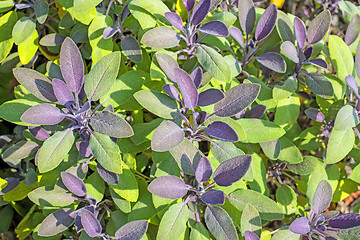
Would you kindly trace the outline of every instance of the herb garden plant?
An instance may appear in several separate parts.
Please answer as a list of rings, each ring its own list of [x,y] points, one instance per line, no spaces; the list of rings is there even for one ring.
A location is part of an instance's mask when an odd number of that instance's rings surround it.
[[[356,198],[360,181],[360,134],[359,129],[360,99],[360,6],[350,1],[310,1],[304,11],[288,11],[266,1],[176,0],[55,0],[36,0],[32,1],[0,1],[0,105],[0,239],[103,239],[136,240],[219,239],[272,240],[327,239],[360,239],[360,206]],[[340,19],[341,27],[335,26],[334,16]]]

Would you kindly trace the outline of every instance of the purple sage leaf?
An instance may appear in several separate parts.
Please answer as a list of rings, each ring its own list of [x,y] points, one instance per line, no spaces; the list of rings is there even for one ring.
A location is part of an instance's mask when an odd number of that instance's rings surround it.
[[[100,235],[102,231],[102,228],[100,223],[96,217],[89,211],[83,208],[80,214],[81,214],[81,224],[83,225],[84,229],[89,236],[92,237],[96,237]]]
[[[232,116],[240,112],[250,106],[256,99],[260,91],[260,85],[251,83],[243,83],[232,88],[225,92],[225,98],[217,103],[216,103],[214,107],[214,111],[215,115],[222,117]]]
[[[84,156],[85,157],[89,157],[93,155],[93,154],[90,148],[89,143],[88,141],[78,141],[77,143],[76,141],[76,146],[80,154]]]
[[[343,229],[358,227],[360,226],[360,214],[356,213],[349,213],[347,214],[343,214],[335,217],[328,221],[328,225],[332,228]]]
[[[82,57],[80,52],[78,48],[71,38],[67,37],[64,41],[61,47],[60,56],[60,66],[63,77],[68,86],[70,90],[78,94],[83,84],[84,68]]]
[[[310,232],[311,230],[310,223],[308,219],[304,217],[300,217],[300,218],[294,220],[291,224],[289,228],[289,230],[297,234],[306,234]]]
[[[208,13],[210,9],[211,5],[211,0],[200,0],[196,5],[194,8],[192,13],[190,22],[194,25],[196,26],[200,24],[204,19]]]
[[[179,42],[180,42],[180,38],[177,33],[175,29],[165,26],[160,26],[152,29],[146,32],[143,36],[141,40],[141,43],[147,46],[154,48],[170,48],[178,46]]]
[[[272,52],[268,52],[256,57],[256,59],[257,61],[264,66],[276,72],[281,73],[285,73],[286,69],[286,63],[279,53]]]
[[[103,32],[103,37],[104,39],[108,39],[114,36],[116,33],[120,31],[118,28],[111,26],[107,27],[106,27]]]
[[[356,15],[354,15],[349,24],[346,31],[345,38],[345,42],[348,46],[352,44],[358,37],[360,33],[360,17],[357,13]]]
[[[323,113],[318,110],[314,108],[310,108],[305,110],[305,113],[309,118],[318,122],[323,122],[325,119],[325,117]]]
[[[193,116],[195,119],[198,125],[201,125],[206,119],[207,113],[205,111],[201,111],[199,112],[195,112],[193,115]]]
[[[196,168],[195,174],[196,180],[200,183],[205,182],[209,180],[212,174],[212,168],[211,164],[207,158],[206,157],[202,157],[199,162]]]
[[[331,13],[327,10],[322,12],[309,24],[307,37],[309,42],[309,44],[314,44],[320,41],[326,34],[330,26],[331,20]]]
[[[42,222],[38,230],[38,235],[44,237],[50,237],[55,235],[64,231],[73,224],[76,214],[76,212],[69,208],[64,208],[56,211],[47,216]]]
[[[231,126],[224,122],[218,121],[216,121],[210,124],[204,129],[205,133],[211,137],[224,141],[231,142],[235,142],[239,141],[239,138],[236,132]]]
[[[253,18],[248,18],[249,13],[250,11],[254,6],[253,1],[251,0],[240,0],[242,1],[238,1],[238,16],[241,28],[245,33],[249,31],[248,30],[252,31],[252,28],[251,30],[246,28],[247,19],[250,19],[247,21],[254,20]],[[255,24],[255,20],[253,23],[253,27]],[[249,21],[248,25],[250,23]]]
[[[223,191],[219,190],[211,189],[202,194],[201,198],[205,203],[210,204],[219,205],[223,205],[225,201],[225,195]]]
[[[202,82],[203,76],[203,72],[201,67],[198,67],[193,70],[193,71],[190,75],[193,80],[196,87],[197,88],[199,88]]]
[[[126,224],[121,227],[116,231],[115,236],[116,240],[140,240],[145,234],[147,230],[148,226],[148,221],[146,220],[136,220],[138,221],[133,221]]]
[[[29,126],[28,128],[31,134],[37,139],[41,141],[44,141],[51,136],[49,134],[46,130],[39,126],[35,127],[33,126]]]
[[[192,10],[196,2],[196,0],[183,0],[183,3],[189,13],[191,10]]]
[[[312,59],[304,63],[312,64],[326,69],[328,68],[328,65],[325,60],[317,58],[313,59]]]
[[[244,236],[245,240],[260,240],[260,238],[253,232],[249,231],[245,231]]]
[[[213,88],[211,88],[204,91],[199,94],[198,104],[196,105],[201,106],[206,106],[214,104],[218,102],[224,98],[225,96],[223,92],[221,90]]]
[[[298,45],[298,47],[302,50],[304,48],[306,39],[306,29],[304,23],[297,17],[295,17],[294,22],[294,30]]]
[[[69,89],[66,83],[60,79],[54,78],[52,82],[53,86],[54,93],[57,99],[58,99],[58,103],[65,106],[66,104],[73,103],[75,102],[74,97],[72,93]]]
[[[174,85],[170,84],[167,84],[162,87],[162,88],[164,91],[165,92],[172,98],[178,101],[180,101],[180,95],[177,89]]]
[[[345,77],[345,80],[347,84],[357,97],[359,100],[360,98],[358,91],[358,87],[357,83],[355,79],[352,75],[349,75]]]
[[[266,110],[266,106],[264,105],[255,105],[255,106],[251,108],[251,109],[248,113],[248,118],[260,118],[265,114]]]
[[[253,30],[255,26],[256,18],[256,11],[254,6],[250,8],[246,17],[246,25],[245,23],[246,29],[246,34],[249,35]]]
[[[172,199],[177,199],[181,198],[187,194],[188,190],[187,186],[186,185],[183,180],[182,180],[178,177],[170,175],[166,176],[162,176],[155,179],[149,184],[148,188],[149,192],[150,192],[155,195],[163,198]]]
[[[65,115],[65,114],[61,112],[61,110],[56,107],[52,105],[47,103],[42,103],[44,104],[39,104],[32,107],[25,111],[22,115],[20,119],[24,122],[37,125],[52,125],[56,124],[60,122],[64,119]]]
[[[267,8],[260,18],[257,25],[255,33],[255,39],[258,41],[260,41],[265,38],[271,33],[275,26],[277,18],[277,8],[275,4],[272,4]]]
[[[205,34],[207,34],[219,37],[226,37],[229,35],[229,31],[227,26],[222,22],[218,20],[214,20],[206,23],[199,28],[199,31]]]
[[[171,121],[166,120],[161,123],[155,130],[152,136],[151,142],[151,146],[152,150],[159,152],[164,152],[169,150],[175,147],[181,143],[183,141],[184,137],[184,132],[178,125]]]
[[[62,181],[67,188],[73,193],[78,196],[85,196],[87,192],[87,191],[86,187],[84,183],[81,179],[70,173],[66,172],[61,172],[61,177]]]
[[[238,181],[245,175],[249,168],[252,161],[252,159],[251,155],[242,155],[230,159],[220,164],[219,166],[214,173],[213,180],[220,186],[229,186]]]
[[[119,183],[119,179],[118,174],[111,172],[102,167],[103,166],[99,163],[97,163],[97,171],[99,175],[100,175],[103,180],[109,184],[113,185],[117,185]]]
[[[297,49],[293,43],[289,41],[286,41],[281,44],[281,51],[291,60],[296,63],[300,62],[299,61],[298,53]]]
[[[240,30],[236,27],[231,27],[229,30],[231,36],[239,43],[242,48],[244,48],[244,41],[243,36]]]
[[[130,11],[128,7],[128,5],[126,5],[122,11],[121,14],[120,18],[121,24],[123,23],[126,18],[130,13]]]
[[[322,212],[326,210],[331,202],[332,198],[332,188],[330,184],[325,180],[322,180],[317,187],[313,197],[311,211],[309,214],[310,216],[315,215],[315,216]]]
[[[304,54],[305,60],[308,60],[312,55],[313,49],[314,48],[310,47],[306,49],[303,54]]]
[[[165,16],[169,21],[173,27],[174,27],[180,31],[183,31],[184,30],[183,26],[183,22],[180,16],[176,13],[171,12],[167,12],[166,11]]]
[[[190,76],[187,72],[179,68],[174,70],[174,74],[175,72],[176,81],[180,90],[184,103],[184,105],[188,108],[193,110],[197,105],[198,101],[198,94],[196,86],[195,86],[194,82]]]
[[[158,62],[160,67],[171,81],[176,82],[176,78],[175,69],[179,68],[179,66],[176,60],[168,54],[164,53],[156,53],[156,59]]]

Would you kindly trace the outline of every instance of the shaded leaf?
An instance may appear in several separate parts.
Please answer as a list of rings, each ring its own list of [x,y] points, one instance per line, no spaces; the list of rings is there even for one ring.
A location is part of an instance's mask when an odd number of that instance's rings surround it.
[[[216,121],[210,124],[204,129],[205,133],[211,137],[221,140],[231,142],[235,142],[239,141],[239,138],[237,134],[233,128],[226,123],[221,121]]]
[[[167,84],[162,87],[162,88],[166,94],[167,93],[171,98],[173,98],[174,100],[181,101],[180,98],[180,94],[176,87],[174,85],[170,84]]]
[[[241,1],[238,1],[238,16],[241,28],[242,28],[243,32],[248,32],[253,30],[251,29],[247,29],[246,26],[247,21],[250,9],[254,7],[253,1],[251,0],[245,0]],[[254,27],[255,23],[255,19],[250,18],[253,20],[252,26],[253,25]],[[249,18],[248,22],[250,22],[250,20]],[[248,25],[252,25],[249,23],[248,23]]]
[[[199,183],[208,181],[210,178],[212,174],[212,168],[211,164],[207,158],[206,157],[202,157],[199,162],[196,168],[195,175],[196,179]]]
[[[55,78],[52,81],[53,86],[53,90],[55,95],[57,99],[59,104],[61,104],[65,106],[71,103],[74,103],[75,101],[74,97],[72,93],[69,89],[65,82],[59,79]]]
[[[190,21],[195,26],[200,24],[204,19],[208,13],[210,9],[211,5],[211,0],[200,0],[195,6],[192,12],[191,18]]]
[[[218,168],[215,170],[213,178],[217,185],[222,186],[229,186],[238,181],[244,176],[249,169],[252,159],[251,155],[242,155],[230,159],[220,164]]]
[[[176,78],[175,69],[178,69],[179,67],[179,66],[176,60],[168,54],[166,53],[159,53],[159,52],[155,54],[157,60],[159,64],[161,69],[164,71],[167,76],[171,81],[176,82]]]
[[[358,37],[360,33],[360,17],[357,13],[356,15],[354,15],[347,28],[345,36],[345,42],[348,46],[352,44]]]
[[[191,74],[190,75],[193,80],[196,87],[197,88],[199,88],[202,82],[203,76],[203,72],[201,67],[200,66],[196,68],[195,68]]]
[[[251,232],[256,235],[256,236],[261,234],[262,225],[261,222],[260,216],[258,212],[251,204],[247,204],[242,213],[241,218],[241,222],[240,227],[241,229],[241,233],[246,236],[246,232]]]
[[[328,67],[328,66],[325,60],[321,59],[312,59],[308,61],[305,63],[311,64],[327,69]]]
[[[324,114],[317,109],[313,108],[308,108],[310,109],[306,109],[304,113],[311,119],[316,121],[318,122],[322,122],[326,119],[325,118]]]
[[[266,106],[259,104],[260,105],[256,105],[253,107],[251,109],[248,113],[247,117],[250,118],[260,118],[265,114],[266,110]]]
[[[49,5],[48,5],[47,1],[43,0],[36,0],[34,4],[34,8],[37,20],[40,24],[44,24],[47,18],[48,13],[49,9]]]
[[[163,152],[167,151],[177,146],[177,145],[181,143],[184,138],[184,132],[178,125],[171,121],[163,121],[155,130],[152,136],[151,145],[151,147],[154,151]]]
[[[256,59],[259,63],[273,71],[280,73],[285,73],[286,69],[286,63],[279,53],[272,52],[266,52],[268,53],[264,53],[261,55],[256,57]]]
[[[225,97],[224,93],[220,90],[215,88],[210,88],[200,93],[197,105],[200,106],[206,106],[214,104],[218,102],[224,98]]]
[[[232,220],[229,215],[223,208],[216,206],[207,206],[205,212],[204,216],[206,225],[211,233],[213,234],[216,239],[233,240],[239,239]]]
[[[45,186],[37,188],[29,193],[28,192],[28,197],[31,201],[40,206],[53,207],[62,207],[67,206],[73,203],[75,200],[71,193],[69,193],[64,190],[60,188],[56,188],[52,189],[52,188],[48,186]]]
[[[136,221],[133,221],[126,224],[121,227],[117,230],[115,234],[115,238],[119,240],[140,240],[145,234],[147,230],[148,226],[148,221],[146,220],[140,220]]]
[[[118,174],[111,172],[102,167],[103,166],[99,163],[97,163],[97,172],[101,177],[103,180],[109,184],[113,185],[117,185],[119,183],[119,179]]]
[[[258,41],[260,41],[265,38],[271,33],[275,26],[277,18],[277,8],[275,4],[273,4],[269,6],[261,16],[257,24],[256,30],[255,33],[255,39]]]
[[[50,33],[52,34],[48,34],[41,38],[41,39],[39,43],[43,46],[53,47],[58,46],[62,44],[66,37],[58,33]]]
[[[309,90],[310,90],[321,97],[328,99],[333,97],[334,92],[333,87],[330,81],[324,76],[320,74],[316,73],[310,73],[305,75],[305,82],[307,85]]]
[[[223,205],[225,201],[225,196],[224,192],[220,190],[210,189],[201,195],[201,198],[205,203],[210,204],[219,205]]]
[[[347,84],[357,97],[358,98],[360,98],[358,91],[358,87],[357,83],[355,79],[352,75],[347,75],[349,76],[346,76],[345,80]]]
[[[360,226],[360,214],[356,213],[346,213],[348,214],[343,214],[335,217],[329,220],[328,223],[331,228],[344,229],[352,228]]]
[[[2,151],[1,156],[2,159],[11,166],[15,168],[20,163],[22,159],[24,159],[32,154],[34,154],[40,146],[36,143],[31,141],[26,141],[22,140],[18,142]]]
[[[192,10],[196,2],[196,0],[183,0],[183,3],[189,13],[191,10]]]
[[[250,106],[256,99],[260,91],[260,85],[258,84],[247,83],[243,83],[232,88],[225,92],[225,98],[219,102],[215,104],[214,109],[214,113],[218,116],[223,117],[232,116],[236,114]]]
[[[330,26],[331,20],[331,13],[327,10],[322,12],[315,18],[315,19],[310,22],[308,29],[307,38],[309,42],[309,44],[314,44],[320,41],[326,34]]]
[[[133,61],[136,62],[141,62],[142,60],[142,51],[140,46],[138,42],[133,36],[129,35],[127,36],[121,40],[121,48],[125,55]]]
[[[56,211],[47,216],[42,222],[38,230],[38,235],[44,237],[48,237],[53,236],[64,231],[73,224],[73,223],[75,219],[75,213],[72,209],[68,208],[64,208]]]
[[[182,180],[178,177],[169,175],[167,176],[161,176],[155,179],[149,184],[148,188],[149,192],[150,192],[155,195],[164,198],[173,199],[177,199],[181,198],[187,194],[188,190],[188,189],[186,185],[183,180]]]

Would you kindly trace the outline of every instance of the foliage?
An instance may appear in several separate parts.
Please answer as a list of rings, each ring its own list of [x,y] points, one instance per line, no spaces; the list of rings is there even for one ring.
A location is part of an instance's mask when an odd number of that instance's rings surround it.
[[[0,1],[0,69],[1,73],[0,140],[1,167],[0,176],[0,233],[14,231],[19,239],[57,239],[68,238],[91,239],[246,239],[357,239],[360,232],[359,205],[351,213],[341,214],[335,209],[337,204],[359,189],[360,179],[359,129],[360,101],[359,89],[360,79],[360,7],[348,1],[315,1],[305,9],[305,17],[283,12],[277,8],[283,4],[271,4],[264,10],[251,0],[232,1],[210,0],[87,0],[55,1],[35,0],[23,2]],[[332,18],[337,14],[348,25],[344,37],[332,30]]]

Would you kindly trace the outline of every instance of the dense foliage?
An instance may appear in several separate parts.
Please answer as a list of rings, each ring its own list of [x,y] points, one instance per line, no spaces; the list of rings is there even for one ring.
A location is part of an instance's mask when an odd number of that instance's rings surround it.
[[[0,167],[0,232],[9,237],[13,231],[18,239],[89,239],[93,238],[130,240],[145,239],[173,240],[180,239],[278,240],[319,239],[360,239],[360,204],[347,213],[336,210],[336,205],[360,188],[360,133],[358,128],[360,111],[360,7],[349,1],[312,1],[299,16],[281,11],[273,3],[263,10],[251,0],[227,1],[215,0],[44,0],[14,1],[0,0],[0,104]],[[340,17],[347,29],[345,34],[334,34],[332,24],[334,16]]]

